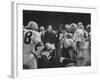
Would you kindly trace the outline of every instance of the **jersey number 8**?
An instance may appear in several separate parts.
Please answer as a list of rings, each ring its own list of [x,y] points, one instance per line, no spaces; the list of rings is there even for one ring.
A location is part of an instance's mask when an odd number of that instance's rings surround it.
[[[25,34],[24,43],[29,44],[30,44],[31,40],[32,32],[28,32]]]

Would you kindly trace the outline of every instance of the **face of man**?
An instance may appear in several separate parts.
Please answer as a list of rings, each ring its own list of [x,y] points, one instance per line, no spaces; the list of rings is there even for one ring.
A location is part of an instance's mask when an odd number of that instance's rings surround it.
[[[48,32],[51,32],[52,31],[52,27],[53,26],[49,25],[48,30]]]
[[[41,33],[42,32],[45,30],[43,26],[41,26],[40,29]]]
[[[68,25],[65,25],[66,32],[70,32],[70,25],[66,24]]]

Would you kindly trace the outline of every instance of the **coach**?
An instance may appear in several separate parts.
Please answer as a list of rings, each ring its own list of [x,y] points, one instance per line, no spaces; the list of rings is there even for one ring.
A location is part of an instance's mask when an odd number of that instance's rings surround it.
[[[52,26],[50,25],[49,24],[47,31],[45,32],[44,41],[45,39],[44,43],[47,44],[45,43],[55,44],[56,42],[56,33],[52,30]]]

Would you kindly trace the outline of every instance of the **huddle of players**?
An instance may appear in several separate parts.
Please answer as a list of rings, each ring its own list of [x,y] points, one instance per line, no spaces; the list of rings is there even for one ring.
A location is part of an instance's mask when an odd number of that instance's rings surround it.
[[[41,65],[42,63],[45,67],[45,63],[44,65],[42,58],[41,60],[41,54],[45,56],[44,58],[44,60],[46,56],[46,60],[48,60],[49,61],[53,55],[51,55],[54,50],[58,50],[57,53],[58,56],[60,56],[58,63],[59,62],[63,64],[62,66],[65,66],[66,64],[73,63],[71,64],[72,66],[74,62],[75,64],[75,58],[71,59],[73,57],[74,57],[76,56],[70,53],[74,53],[70,51],[72,51],[72,49],[73,41],[78,39],[80,39],[76,37],[78,37],[76,33],[79,33],[84,34],[85,40],[91,41],[90,40],[91,33],[90,31],[91,25],[87,25],[86,29],[84,29],[84,27],[82,23],[80,22],[77,24],[73,23],[69,25],[69,24],[64,25],[60,25],[59,28],[60,29],[56,31],[52,29],[52,25],[49,25],[46,31],[42,25],[40,28],[40,30],[37,23],[33,21],[30,21],[27,26],[24,27],[23,32],[23,42],[24,40],[23,49],[23,54],[24,52],[23,58],[23,62],[24,68],[28,68],[31,69],[41,67],[39,68],[43,67]],[[77,43],[77,47],[80,47],[80,43],[81,42]],[[37,58],[38,60],[40,62],[37,62]],[[40,66],[37,65],[41,64],[40,65]]]

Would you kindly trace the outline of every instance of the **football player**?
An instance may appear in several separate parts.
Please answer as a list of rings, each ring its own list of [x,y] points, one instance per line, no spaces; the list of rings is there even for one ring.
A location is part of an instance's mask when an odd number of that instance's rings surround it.
[[[38,30],[38,24],[36,22],[32,21],[30,21],[26,27],[25,26],[23,37],[23,68],[27,69],[25,68],[32,69],[37,68],[37,63],[35,50],[35,46],[38,42],[42,42],[41,41],[40,33],[36,30]]]
[[[90,62],[89,48],[89,42],[87,40],[88,36],[87,33],[84,28],[83,24],[79,22],[78,27],[74,34],[73,39],[75,44],[74,45],[75,47],[73,48],[76,48],[77,54],[77,60],[76,65],[79,66],[87,66]]]

